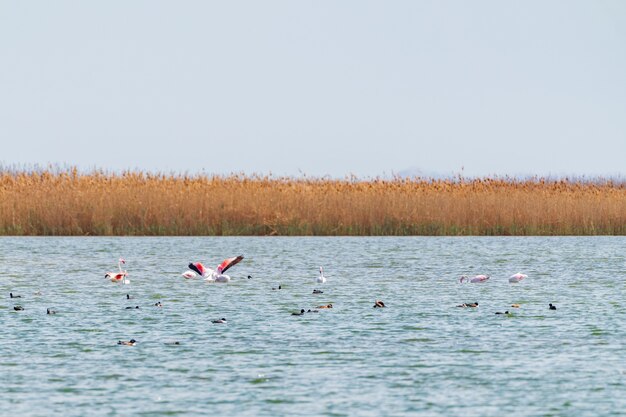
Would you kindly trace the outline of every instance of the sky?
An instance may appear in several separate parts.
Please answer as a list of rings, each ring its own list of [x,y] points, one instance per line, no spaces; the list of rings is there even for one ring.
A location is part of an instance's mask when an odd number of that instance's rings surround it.
[[[152,0],[89,2],[60,0],[20,1],[0,0],[0,164],[5,167],[60,165],[91,169],[226,175],[230,173],[371,178],[396,174],[439,176],[462,174],[468,176],[541,175],[626,176],[626,2],[620,0],[452,1],[439,0],[183,1]]]

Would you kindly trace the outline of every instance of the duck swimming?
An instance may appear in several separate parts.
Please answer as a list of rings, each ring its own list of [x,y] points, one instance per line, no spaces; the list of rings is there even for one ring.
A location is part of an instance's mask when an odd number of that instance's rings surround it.
[[[162,304],[159,300],[158,302],[153,305],[157,307],[162,307]]]
[[[280,285],[277,287],[272,287],[272,290],[281,290],[282,288],[282,286]]]
[[[557,309],[556,306],[551,303],[549,303],[549,309],[551,310],[555,310]]]
[[[131,346],[135,346],[136,342],[136,340],[134,339],[129,340],[131,341],[118,341],[117,345]]]
[[[47,313],[48,315],[52,315],[56,314],[56,311],[54,310],[49,309],[51,308],[47,308]]]
[[[140,308],[138,305],[134,307],[130,306],[125,307],[125,309],[138,309]]]
[[[331,304],[326,304],[328,305],[324,305],[316,307],[316,308],[321,309],[332,309],[333,307],[333,305]]]
[[[504,312],[497,312],[494,314],[498,315],[502,315],[502,314],[506,315],[510,315],[510,313],[508,310]]]
[[[313,294],[322,294],[323,292],[322,290],[314,289],[313,292]]]
[[[129,295],[131,294],[126,294],[126,298],[129,300],[134,298],[134,296]]]
[[[511,307],[514,308],[520,308],[520,304],[511,304]]]
[[[479,303],[477,302],[473,302],[475,303],[464,303],[456,306],[456,307],[467,308],[465,307],[475,308],[479,306]]]
[[[17,305],[18,306],[14,306],[14,310],[17,311],[23,311],[24,309],[24,307]]]
[[[212,320],[212,323],[217,324],[223,324],[227,323],[227,320],[224,318],[220,318],[222,319]]]
[[[302,315],[306,312],[305,311],[304,309],[301,309],[300,312],[295,312],[291,313],[291,315],[298,316]]]

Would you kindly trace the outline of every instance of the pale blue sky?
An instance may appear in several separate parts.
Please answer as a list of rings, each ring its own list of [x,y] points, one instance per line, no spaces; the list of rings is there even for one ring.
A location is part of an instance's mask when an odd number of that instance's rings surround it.
[[[58,1],[0,1],[0,162],[5,165],[66,164],[92,168],[228,174],[232,172],[372,177],[413,168],[427,174],[450,174],[462,171],[467,175],[539,174],[626,175],[626,1],[440,1]]]

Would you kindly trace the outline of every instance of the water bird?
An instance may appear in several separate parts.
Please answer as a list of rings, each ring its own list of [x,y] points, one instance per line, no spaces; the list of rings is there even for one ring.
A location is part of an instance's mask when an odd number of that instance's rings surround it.
[[[202,277],[207,281],[212,282],[218,282],[225,283],[231,280],[230,276],[224,274],[227,270],[245,258],[241,254],[240,256],[228,258],[218,265],[215,270],[206,267],[200,262],[191,263],[188,265],[189,271],[184,272],[182,276],[193,275],[190,273],[195,273],[194,277],[198,275]]]
[[[129,299],[127,300],[134,299],[134,296],[129,295],[131,294],[126,294],[126,298]]]
[[[128,274],[126,270],[122,270],[121,265],[126,263],[125,259],[119,258],[118,262],[118,266],[119,272],[109,272],[105,273],[105,278],[107,278],[114,282],[125,284],[129,284],[131,280],[127,279]]]
[[[324,305],[316,307],[316,308],[321,309],[332,309],[333,307],[333,305],[331,304],[326,304],[328,305]]]
[[[292,312],[291,315],[298,316],[302,315],[306,312],[305,311],[304,309],[301,309],[300,312]]]
[[[56,314],[56,311],[54,310],[49,309],[51,308],[47,308],[47,315],[52,315]]]
[[[10,294],[10,298],[22,298],[21,295],[15,295],[11,292]]]
[[[512,283],[518,283],[524,279],[527,278],[527,275],[521,273],[517,273],[515,274],[510,276],[509,278],[509,282]]]
[[[35,291],[37,292],[33,293],[33,295],[38,296],[40,296],[44,294],[40,291]]]
[[[281,290],[282,288],[282,286],[280,285],[277,287],[272,287],[272,290]]]
[[[497,312],[494,314],[499,315],[508,315],[511,313],[508,310],[504,312]]]
[[[118,341],[117,345],[131,346],[135,346],[136,342],[136,340],[134,339],[132,339],[128,341]]]
[[[323,291],[322,290],[314,289],[313,292],[313,294],[323,294]]]
[[[138,305],[134,307],[130,306],[125,307],[125,309],[138,309],[140,308]]]
[[[247,279],[252,279],[252,277],[253,276],[249,275],[248,274]]]
[[[551,310],[555,310],[557,309],[556,306],[551,303],[549,303],[549,309]]]
[[[309,313],[313,312],[311,313],[317,313],[320,311],[313,309],[315,310],[308,309],[307,312]]]
[[[217,324],[223,324],[227,323],[227,320],[225,318],[221,318],[221,319],[212,320],[212,323]]]
[[[326,278],[323,274],[323,269],[321,266],[319,267],[320,275],[316,278],[316,282],[321,284],[325,283],[327,279]]]
[[[475,308],[479,306],[479,303],[477,302],[473,302],[475,303],[465,303],[458,305],[457,306],[457,307],[466,308],[466,307]]]
[[[511,303],[511,307],[516,308],[520,308],[520,304],[514,304],[516,303],[512,304]]]
[[[490,277],[486,275],[477,275],[471,278],[467,276],[463,275],[462,277],[461,275],[459,282],[462,283],[466,281],[472,283],[481,283],[487,281]]]
[[[158,302],[153,305],[157,307],[162,307],[162,304],[159,300]]]
[[[195,271],[191,270],[187,270],[181,274],[184,278],[189,279],[194,279],[198,277],[198,275]]]
[[[17,305],[18,306],[14,306],[14,310],[17,311],[23,311],[24,309],[24,307]]]
[[[384,302],[380,300],[376,300],[374,306],[372,307],[377,308],[384,308],[385,306]]]

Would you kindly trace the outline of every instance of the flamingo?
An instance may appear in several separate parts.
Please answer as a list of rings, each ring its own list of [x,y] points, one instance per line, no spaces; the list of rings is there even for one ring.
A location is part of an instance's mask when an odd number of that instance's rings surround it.
[[[105,274],[105,278],[109,278],[112,282],[116,282],[125,284],[129,284],[130,280],[126,278],[128,274],[126,270],[122,270],[121,265],[126,263],[125,259],[121,258],[119,258],[118,262],[118,266],[119,272],[108,272]]]
[[[527,275],[521,273],[517,273],[509,277],[509,282],[512,283],[518,283],[524,279],[527,278]]]
[[[319,267],[320,275],[316,278],[316,282],[322,284],[326,282],[326,278],[323,274],[323,269],[321,266]]]
[[[187,273],[192,272],[203,277],[206,281],[226,283],[230,281],[230,276],[224,274],[224,272],[244,259],[243,255],[239,256],[225,259],[222,263],[217,266],[215,270],[205,267],[201,262],[191,263],[188,266],[190,270],[186,272],[182,275],[188,278]],[[194,274],[191,278],[195,278]]]
[[[198,274],[194,271],[190,269],[181,274],[184,278],[189,279],[194,279],[198,277]]]
[[[486,275],[477,275],[471,278],[470,278],[466,276],[461,276],[459,282],[462,283],[465,281],[467,281],[471,283],[481,283],[487,281],[490,277]]]

